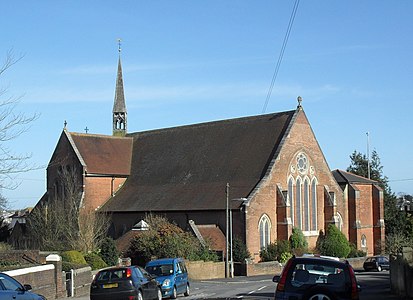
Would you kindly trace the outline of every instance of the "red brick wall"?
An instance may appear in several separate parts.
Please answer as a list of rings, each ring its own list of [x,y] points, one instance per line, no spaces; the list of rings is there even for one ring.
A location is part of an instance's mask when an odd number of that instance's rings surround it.
[[[259,261],[260,241],[258,224],[262,215],[266,213],[270,219],[272,224],[271,233],[271,242],[276,241],[279,237],[277,231],[277,203],[278,199],[276,185],[279,184],[283,190],[287,190],[287,185],[288,177],[291,173],[291,164],[295,164],[296,155],[300,152],[304,152],[307,156],[309,160],[309,165],[314,167],[314,175],[318,179],[317,192],[317,232],[312,236],[308,237],[308,240],[310,249],[314,247],[320,229],[325,229],[328,224],[332,221],[336,210],[341,211],[345,228],[348,227],[346,202],[341,189],[334,179],[306,117],[303,112],[299,112],[288,136],[284,141],[284,144],[276,159],[272,170],[266,179],[265,178],[252,200],[248,210],[246,221],[247,230],[246,239],[247,246],[254,257],[254,261]],[[325,184],[329,190],[335,192],[337,204],[337,207],[327,207],[325,199],[324,188]],[[291,233],[291,225],[287,231]],[[280,238],[285,239],[284,233]],[[292,175],[296,178],[297,172]],[[310,181],[312,175],[309,174]],[[285,209],[288,213],[289,208]]]
[[[85,205],[86,207],[95,209],[101,206],[111,197],[112,193],[117,191],[125,181],[125,178],[97,177],[85,177],[85,185],[84,189],[85,193]]]

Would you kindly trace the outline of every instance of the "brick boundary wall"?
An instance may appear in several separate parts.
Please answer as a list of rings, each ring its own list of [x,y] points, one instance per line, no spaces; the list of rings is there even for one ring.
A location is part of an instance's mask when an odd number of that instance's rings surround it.
[[[278,262],[274,261],[272,262],[248,263],[246,265],[246,276],[267,275],[279,275],[283,269],[283,265]]]
[[[40,294],[44,296],[48,299],[55,299],[56,297],[55,265],[51,264],[14,270],[9,271],[5,271],[4,273],[14,278],[23,284],[31,284],[33,292]]]
[[[225,262],[215,262],[193,261],[185,261],[186,266],[188,271],[188,275],[189,279],[196,280],[216,279],[221,278],[225,278]]]
[[[33,261],[37,262],[37,263],[41,264],[45,262],[45,257],[41,255],[39,251],[37,250],[7,250],[5,251],[1,251],[0,254],[0,260],[3,261],[17,262],[21,264],[29,264]]]

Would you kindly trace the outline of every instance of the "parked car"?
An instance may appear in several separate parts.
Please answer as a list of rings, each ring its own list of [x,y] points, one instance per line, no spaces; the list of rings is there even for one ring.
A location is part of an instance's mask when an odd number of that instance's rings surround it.
[[[389,270],[390,268],[390,264],[389,259],[385,256],[375,256],[371,257],[368,257],[363,264],[363,267],[365,271],[375,270],[379,272],[381,272],[383,270]]]
[[[357,283],[354,271],[349,262],[343,262],[333,259],[317,257],[292,257],[286,264],[280,276],[274,276],[273,281],[278,283],[276,289],[274,299],[279,300],[289,299],[302,300],[317,300],[315,299],[332,300],[351,299],[355,300],[359,299],[359,292],[360,288]]]
[[[190,292],[190,284],[188,278],[188,274],[187,269],[185,265],[184,259],[180,258],[163,258],[165,259],[152,260],[146,264],[145,269],[151,274],[156,277],[157,280],[161,286],[162,290],[162,296],[165,298],[169,297],[170,298],[175,299],[178,294],[184,294],[184,296],[189,296]]]
[[[109,300],[114,299],[121,300],[125,299],[126,300],[161,300],[162,298],[161,288],[155,278],[146,272],[143,268],[136,266],[130,266],[126,267],[114,267],[103,269],[96,274],[91,284],[90,293],[90,300]]]
[[[32,289],[31,285],[27,284],[23,285],[15,279],[8,275],[4,273],[0,273],[0,299],[4,299],[27,300],[47,300],[44,296],[34,293],[30,291]]]

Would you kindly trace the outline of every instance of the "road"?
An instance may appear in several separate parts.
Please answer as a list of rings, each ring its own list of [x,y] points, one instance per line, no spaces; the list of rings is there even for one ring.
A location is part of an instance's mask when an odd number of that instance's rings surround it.
[[[211,300],[218,299],[227,299],[266,300],[273,299],[276,284],[272,282],[272,276],[255,276],[253,277],[237,277],[233,279],[226,279],[198,281],[191,282],[191,295],[188,297],[179,296],[178,299],[184,300],[197,299],[207,299]],[[362,289],[360,293],[360,300],[395,300],[400,298],[390,293],[390,285],[389,272],[364,272],[358,271],[356,275],[358,282]],[[69,298],[64,298],[67,300],[89,300],[88,296],[83,297]]]

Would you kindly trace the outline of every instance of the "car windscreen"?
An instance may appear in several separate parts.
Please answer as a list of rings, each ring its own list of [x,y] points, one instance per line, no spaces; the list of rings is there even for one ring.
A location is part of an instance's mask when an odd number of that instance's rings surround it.
[[[151,274],[157,276],[167,276],[173,274],[173,264],[161,264],[163,265],[146,266],[146,271]]]
[[[344,270],[340,265],[328,264],[322,264],[322,262],[317,263],[304,263],[296,264],[291,274],[291,285],[295,287],[300,287],[306,285],[313,285],[318,284],[333,285],[337,287],[344,287],[345,283],[345,274]]]

